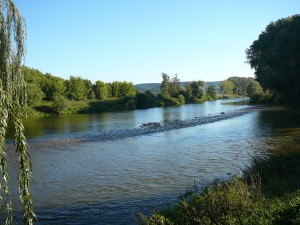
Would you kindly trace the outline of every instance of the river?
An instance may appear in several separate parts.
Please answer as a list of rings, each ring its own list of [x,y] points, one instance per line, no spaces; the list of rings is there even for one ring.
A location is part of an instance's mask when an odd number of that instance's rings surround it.
[[[26,133],[29,143],[44,142],[53,139],[69,140],[69,138],[92,135],[99,132],[122,129],[133,129],[145,123],[188,119],[201,116],[213,116],[224,112],[229,113],[236,110],[248,109],[248,113],[233,118],[181,129],[177,129],[111,140],[98,140],[72,143],[63,145],[42,147],[30,150],[31,159],[33,166],[33,175],[32,192],[34,205],[38,218],[37,224],[134,224],[139,212],[150,216],[154,209],[175,204],[179,197],[187,191],[193,190],[194,182],[200,190],[217,180],[227,179],[233,174],[240,174],[243,168],[250,164],[251,157],[266,155],[272,147],[282,141],[279,137],[287,141],[287,133],[279,135],[286,128],[293,129],[289,134],[291,138],[295,138],[299,133],[299,115],[291,113],[281,109],[269,109],[253,108],[243,103],[246,99],[230,99],[174,107],[97,114],[60,116],[25,120]],[[13,159],[10,163],[12,177],[11,185],[15,185],[17,173],[16,156],[12,153],[8,153]],[[17,202],[15,189],[12,189],[14,203]]]

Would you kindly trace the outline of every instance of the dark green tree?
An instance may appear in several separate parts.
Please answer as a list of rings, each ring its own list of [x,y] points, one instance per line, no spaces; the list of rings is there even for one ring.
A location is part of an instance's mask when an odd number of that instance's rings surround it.
[[[112,98],[113,94],[112,88],[112,84],[110,83],[105,83],[107,91],[107,98]]]
[[[95,99],[95,95],[93,91],[93,85],[91,81],[87,79],[84,79],[85,86],[86,92],[86,98],[89,99]]]
[[[255,71],[256,80],[261,84],[264,89],[268,89],[282,96],[291,104],[300,105],[300,58],[299,54],[300,50],[300,14],[281,19],[275,22],[271,22],[266,28],[246,51],[247,61]]]
[[[136,102],[137,108],[144,109],[148,108],[161,106],[161,104],[158,99],[153,93],[149,91],[145,91],[144,93],[138,93],[136,96]]]
[[[87,98],[87,91],[86,84],[84,79],[80,77],[70,76],[69,80],[66,81],[66,94],[68,98],[68,99],[77,101],[82,100],[86,100]]]
[[[202,99],[205,95],[205,90],[204,85],[205,87],[205,82],[203,81],[192,81],[189,85],[191,90],[192,96],[193,98],[198,99]]]
[[[228,77],[227,81],[231,81],[234,85],[233,92],[233,94],[241,96],[247,96],[248,94],[247,90],[248,88],[249,82],[250,84],[250,79],[245,77],[240,77],[234,76],[229,78]]]
[[[222,81],[220,84],[220,88],[223,95],[231,95],[233,94],[234,86],[233,82],[229,80],[224,80],[226,81]]]
[[[127,96],[131,97],[136,95],[136,90],[132,82],[128,82],[124,81],[125,82],[121,82],[120,85],[119,97],[123,97]]]
[[[258,82],[254,80],[250,80],[247,90],[248,96],[250,97],[254,97],[256,95],[260,95],[264,93],[263,89],[259,83],[260,82]]]
[[[179,94],[181,88],[180,87],[180,80],[177,75],[176,73],[175,75],[172,79],[171,77],[171,82],[169,84],[169,95],[174,98],[178,98],[177,97]]]
[[[120,91],[121,87],[121,82],[117,81],[115,81],[111,83],[111,97],[119,98],[121,95]]]
[[[184,95],[180,94],[177,96],[178,103],[179,102],[181,104],[185,104],[185,99]]]
[[[54,113],[59,114],[64,114],[66,110],[67,110],[69,106],[69,102],[68,99],[67,99],[63,96],[56,96],[53,102],[52,103],[52,108]]]
[[[185,99],[185,100],[190,101],[191,101],[193,97],[192,92],[192,88],[190,84],[186,84],[184,90],[182,91],[182,95],[184,95]]]
[[[209,86],[207,92],[207,96],[208,94],[209,98],[214,99],[214,100],[218,98],[216,88],[215,86]]]
[[[60,96],[64,94],[66,88],[65,85],[65,80],[61,78],[57,77],[54,76],[48,73],[46,73],[43,78],[41,82],[41,89],[45,94],[45,100],[51,101],[55,99],[55,97]]]
[[[40,86],[40,83],[41,85],[43,78],[44,80],[44,74],[41,72],[39,70],[30,68],[23,66],[23,70],[24,76],[26,83],[32,83],[36,84]]]
[[[38,84],[32,83],[28,83],[26,84],[27,96],[27,104],[30,106],[36,105],[40,103],[45,97],[45,93],[41,90]]]
[[[96,99],[104,100],[108,98],[108,95],[107,84],[103,83],[105,82],[100,81],[96,81],[94,85],[93,84],[93,88],[95,95]]]
[[[162,79],[161,88],[161,92],[162,96],[167,97],[171,96],[170,95],[170,79],[169,75],[165,74],[167,73],[162,73]]]

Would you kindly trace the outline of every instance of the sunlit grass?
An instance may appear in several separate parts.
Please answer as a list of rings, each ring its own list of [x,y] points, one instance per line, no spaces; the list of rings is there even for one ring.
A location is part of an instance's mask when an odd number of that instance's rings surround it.
[[[253,158],[252,165],[245,170],[243,178],[234,177],[229,181],[218,183],[217,185],[209,187],[203,192],[194,194],[182,200],[175,207],[160,210],[149,218],[142,216],[142,224],[226,224],[300,224],[300,148],[295,146],[289,150],[280,150],[267,158]]]

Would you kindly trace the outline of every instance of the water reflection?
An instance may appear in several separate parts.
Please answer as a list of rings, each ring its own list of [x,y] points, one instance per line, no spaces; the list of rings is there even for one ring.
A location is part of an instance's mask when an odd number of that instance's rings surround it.
[[[34,170],[33,175],[34,181],[32,187],[35,206],[40,217],[39,224],[84,224],[88,223],[93,224],[134,224],[132,213],[142,212],[148,214],[155,208],[175,203],[179,195],[192,188],[194,179],[200,189],[210,184],[216,179],[228,179],[228,173],[238,174],[250,161],[251,157],[266,154],[270,143],[287,144],[281,140],[287,140],[291,137],[299,139],[300,125],[299,114],[282,110],[257,110],[236,118],[193,127],[131,138],[127,138],[113,141],[103,141],[79,144],[56,148],[35,150],[31,152],[31,156]],[[182,118],[200,113],[197,105],[189,105],[183,108],[165,108],[162,113],[161,109],[155,109],[140,111],[85,116],[80,126],[98,125],[94,127],[89,127],[84,129],[99,129],[102,123],[109,125],[106,129],[111,127],[110,122],[115,123],[122,118],[129,118],[135,125],[143,121],[165,119]],[[223,108],[221,102],[215,102],[211,108],[213,112],[226,111],[227,107]],[[13,177],[17,177],[17,170],[16,159],[11,164]],[[13,186],[17,179],[12,179]],[[209,113],[205,109],[200,112]],[[17,190],[12,196],[17,196]]]
[[[186,105],[162,108],[155,108],[143,110],[137,110],[121,112],[114,112],[95,114],[64,115],[58,116],[52,116],[41,118],[29,118],[24,120],[25,132],[27,138],[47,138],[74,135],[79,135],[92,133],[101,131],[105,131],[117,129],[135,128],[144,123],[168,121],[177,119],[181,120],[210,114],[214,114],[242,108],[248,106],[242,105],[237,105],[225,104],[231,102],[243,101],[243,99],[231,99],[229,100],[219,100],[210,102],[206,102],[202,104],[190,104]]]
[[[259,115],[259,122],[263,124],[269,128],[269,137],[266,141],[270,149],[276,149],[276,151],[280,151],[286,149],[300,149],[300,115],[299,111],[289,110],[282,108],[269,108],[271,109],[262,111]]]

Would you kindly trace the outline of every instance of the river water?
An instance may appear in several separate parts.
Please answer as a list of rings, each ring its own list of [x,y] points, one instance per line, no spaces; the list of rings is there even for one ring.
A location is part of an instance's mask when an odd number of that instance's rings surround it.
[[[240,174],[243,168],[250,163],[251,157],[265,155],[275,143],[282,142],[274,137],[284,137],[280,134],[280,129],[285,130],[288,123],[293,125],[290,135],[293,139],[299,134],[300,120],[298,114],[287,113],[286,110],[270,109],[266,110],[254,108],[244,115],[212,123],[186,128],[112,140],[95,141],[36,149],[30,151],[31,159],[33,166],[33,175],[32,192],[34,205],[38,216],[38,224],[135,224],[138,213],[149,215],[157,208],[175,204],[179,197],[187,191],[193,190],[194,182],[200,190],[217,180],[227,179],[233,174]],[[239,103],[247,99],[235,99],[233,100],[221,100],[199,104],[165,108],[85,115],[73,115],[25,120],[26,131],[29,143],[37,141],[42,142],[54,138],[66,139],[70,137],[93,134],[100,131],[106,131],[114,129],[135,128],[144,123],[167,121],[178,119],[182,120],[205,115],[213,115],[250,107]],[[9,154],[13,159],[10,163],[12,178],[12,185],[15,185],[17,171],[16,156]],[[16,197],[16,189],[11,191]],[[284,140],[288,137],[286,131]]]

